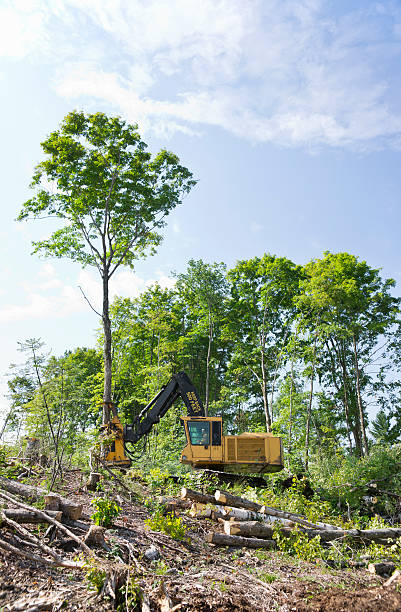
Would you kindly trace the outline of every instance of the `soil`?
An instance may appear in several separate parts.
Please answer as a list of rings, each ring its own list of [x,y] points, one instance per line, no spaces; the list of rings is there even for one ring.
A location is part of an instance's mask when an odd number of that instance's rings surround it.
[[[148,530],[144,522],[150,513],[140,502],[129,502],[123,489],[119,489],[117,499],[123,509],[122,515],[106,533],[106,540],[113,554],[108,554],[111,571],[118,565],[117,554],[122,562],[135,566],[135,586],[142,599],[132,600],[129,609],[156,612],[180,611],[203,612],[267,612],[274,611],[291,612],[322,611],[385,612],[401,611],[401,594],[397,585],[383,586],[385,580],[362,569],[335,570],[327,567],[321,562],[314,564],[301,561],[277,552],[219,548],[204,542],[204,534],[219,527],[207,519],[191,518],[182,512],[181,516],[188,529],[189,540],[185,542],[174,540],[165,534]],[[115,610],[115,602],[106,596],[99,597],[95,591],[89,589],[84,571],[50,567],[5,553],[0,562],[0,611],[81,610],[101,612]],[[84,504],[84,513],[89,517],[92,511],[90,501],[96,495],[85,491],[83,475],[77,472],[69,472],[58,492]],[[77,558],[80,552],[76,544],[62,536],[57,536],[51,544],[57,552],[70,559]],[[155,561],[147,561],[143,553],[153,545],[161,556]],[[139,483],[134,484],[139,496],[151,496]],[[105,551],[95,551],[98,556],[107,559]],[[118,487],[108,482],[114,493]],[[37,535],[38,527],[32,527]]]

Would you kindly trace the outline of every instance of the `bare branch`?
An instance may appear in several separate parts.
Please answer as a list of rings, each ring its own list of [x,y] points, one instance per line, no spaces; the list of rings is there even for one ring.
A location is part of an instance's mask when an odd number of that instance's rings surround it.
[[[89,300],[82,289],[82,288],[80,285],[79,288],[84,298],[87,302],[92,310],[101,318],[102,318],[102,316],[91,304]]]

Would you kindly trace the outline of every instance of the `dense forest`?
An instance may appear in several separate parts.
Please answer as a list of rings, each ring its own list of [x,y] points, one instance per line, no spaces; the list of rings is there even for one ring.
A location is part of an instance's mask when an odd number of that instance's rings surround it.
[[[321,259],[315,259],[303,266],[281,257],[271,255],[240,261],[231,270],[222,264],[190,260],[184,273],[176,274],[174,287],[166,290],[155,284],[135,299],[117,298],[110,305],[113,354],[113,399],[124,422],[131,422],[173,373],[185,370],[198,389],[210,415],[223,414],[226,432],[271,431],[283,438],[287,467],[295,473],[326,462],[331,458],[352,463],[396,442],[401,433],[400,386],[400,299],[393,296],[394,280],[382,278],[379,271],[350,254],[326,252]],[[8,385],[11,408],[6,427],[17,435],[28,434],[40,438],[49,451],[57,443],[66,456],[80,456],[92,443],[100,423],[104,375],[102,359],[103,332],[99,330],[95,348],[68,350],[60,357],[50,356],[39,338],[19,343],[24,362],[22,366],[13,365]],[[139,461],[148,465],[167,465],[174,470],[184,441],[184,433],[178,419],[185,407],[178,405],[165,416],[149,438]]]

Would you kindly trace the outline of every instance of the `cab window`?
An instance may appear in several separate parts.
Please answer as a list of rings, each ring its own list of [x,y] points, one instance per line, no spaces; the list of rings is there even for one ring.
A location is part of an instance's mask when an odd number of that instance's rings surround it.
[[[191,444],[196,445],[210,445],[210,432],[209,423],[205,423],[197,421],[188,421],[188,427],[190,438]]]

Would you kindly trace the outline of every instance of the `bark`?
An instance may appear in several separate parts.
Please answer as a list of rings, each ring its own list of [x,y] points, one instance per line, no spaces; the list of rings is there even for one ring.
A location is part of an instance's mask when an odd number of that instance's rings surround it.
[[[243,537],[226,535],[226,534],[212,532],[205,535],[205,540],[206,542],[215,544],[221,546],[253,548],[251,549],[262,548],[271,550],[276,548],[276,543],[272,540],[253,538],[247,538]]]
[[[30,511],[26,510],[18,509],[3,509],[3,513],[6,518],[20,524],[34,524],[49,523],[45,517],[39,517],[34,513]],[[54,519],[60,522],[62,515],[62,511],[52,511],[46,510],[45,514]],[[1,521],[0,524],[1,527]]]
[[[213,495],[203,494],[184,487],[181,490],[181,500],[190,500],[198,503],[207,504],[214,504],[218,503]],[[222,502],[220,505],[224,505]]]
[[[301,528],[301,532],[305,534],[309,539],[319,536],[322,542],[329,542],[340,539],[349,538],[355,541],[370,542],[388,543],[389,545],[401,535],[401,528],[394,528],[370,530],[361,531],[356,529],[349,530],[335,529],[321,529]],[[273,532],[273,527],[267,525],[256,521],[241,522],[237,521],[224,521],[224,530],[226,534],[271,539]],[[290,536],[294,531],[289,528],[283,528],[279,532],[285,536]]]
[[[362,400],[360,386],[360,375],[358,363],[358,357],[356,341],[355,334],[353,336],[354,355],[355,361],[356,389],[357,387],[357,400],[358,404],[360,425],[362,434],[362,438],[365,456],[369,454],[369,449],[367,439],[365,426],[363,405]]]
[[[270,517],[266,515],[253,511],[240,508],[230,507],[224,507],[223,511],[225,519],[227,520],[248,521],[252,520],[270,522]]]
[[[1,476],[0,477],[0,487],[11,493],[16,494],[26,499],[38,500],[49,494],[47,490],[16,482]],[[80,518],[82,514],[82,505],[56,494],[51,494],[59,499],[59,508],[66,517],[74,520]],[[52,509],[57,509],[53,507]]]
[[[89,476],[88,480],[86,484],[86,488],[91,491],[96,491],[98,483],[100,482],[101,474],[96,472],[91,472]]]
[[[315,370],[316,350],[317,336],[315,333],[313,352],[312,372],[311,374],[310,391],[306,424],[305,447],[305,469],[308,470],[309,456],[309,446],[310,426],[313,394]]]
[[[104,381],[103,404],[103,424],[107,424],[110,420],[110,409],[108,405],[111,403],[112,387],[112,353],[111,349],[112,345],[111,328],[111,324],[109,314],[109,285],[108,270],[103,269],[103,303],[102,318],[104,334],[104,344],[103,348],[104,366]]]
[[[226,517],[224,511],[220,510],[216,510],[206,507],[203,504],[193,503],[189,514],[194,518],[208,518],[212,520],[218,521],[219,519],[224,520]]]
[[[257,512],[261,512],[262,506],[257,503],[238,496],[235,496],[227,492],[219,491],[215,491],[214,502],[220,505],[238,507],[243,508]]]
[[[272,539],[273,533],[274,532],[273,527],[264,524],[258,521],[248,521],[244,522],[238,521],[229,521],[225,520],[224,523],[224,533],[228,535],[236,536],[252,537],[266,539]]]
[[[304,526],[306,527],[315,528],[317,527],[317,524],[310,522],[296,514],[284,511],[279,510],[271,507],[266,506],[262,506],[260,511],[261,513],[276,517],[281,519],[285,519]],[[326,524],[321,523],[322,526]],[[327,527],[332,527],[331,525]]]
[[[209,329],[208,346],[206,366],[206,378],[205,401],[205,416],[208,417],[209,405],[209,397],[210,393],[209,389],[210,383],[210,366],[211,348],[213,336],[213,325],[211,313],[211,307],[209,303],[208,305]]]

